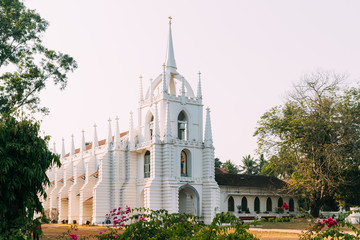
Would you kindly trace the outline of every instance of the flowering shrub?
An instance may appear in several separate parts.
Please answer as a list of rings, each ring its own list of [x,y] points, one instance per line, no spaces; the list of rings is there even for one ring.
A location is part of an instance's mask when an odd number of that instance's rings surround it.
[[[131,209],[130,207],[126,207],[124,211],[121,208],[113,209],[110,213],[106,215],[107,220],[109,220],[113,223],[113,227],[109,228],[107,232],[100,233],[95,237],[98,239],[169,239],[241,239],[256,239],[253,235],[247,232],[249,225],[247,224],[242,225],[238,218],[231,213],[223,213],[217,214],[212,223],[208,226],[201,223],[199,217],[185,214],[175,213],[169,214],[167,210],[151,210],[143,208],[139,208]],[[221,225],[226,222],[231,224],[224,226]]]
[[[356,239],[356,240],[360,238],[360,229],[350,223],[345,221],[341,221],[337,222],[337,221],[331,218],[327,218],[329,219],[325,219],[322,221],[318,220],[307,232],[303,233],[299,239],[303,240],[334,239],[342,239],[349,240]],[[350,228],[353,232],[352,233],[340,231],[340,227],[346,227]]]
[[[275,207],[276,212],[280,213],[284,213],[284,209],[288,211],[289,209],[289,207],[285,201],[280,208],[279,206],[277,209]]]

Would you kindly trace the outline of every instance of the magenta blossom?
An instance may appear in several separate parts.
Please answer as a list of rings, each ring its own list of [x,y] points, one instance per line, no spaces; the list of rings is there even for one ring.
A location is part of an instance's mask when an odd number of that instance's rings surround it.
[[[68,234],[72,240],[78,240],[78,237],[76,233],[72,234],[70,233]]]

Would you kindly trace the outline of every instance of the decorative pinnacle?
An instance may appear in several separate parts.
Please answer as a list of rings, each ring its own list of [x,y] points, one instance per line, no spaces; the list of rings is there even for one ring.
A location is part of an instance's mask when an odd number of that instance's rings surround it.
[[[169,22],[171,25],[172,17],[171,16],[167,17],[169,18]]]

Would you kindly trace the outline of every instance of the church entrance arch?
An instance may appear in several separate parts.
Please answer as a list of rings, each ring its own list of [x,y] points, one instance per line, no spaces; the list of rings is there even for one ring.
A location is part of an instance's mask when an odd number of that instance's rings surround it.
[[[199,195],[195,188],[190,185],[184,185],[179,188],[179,213],[191,214],[197,216],[201,215],[200,214],[199,212],[200,206],[199,207],[200,202]]]

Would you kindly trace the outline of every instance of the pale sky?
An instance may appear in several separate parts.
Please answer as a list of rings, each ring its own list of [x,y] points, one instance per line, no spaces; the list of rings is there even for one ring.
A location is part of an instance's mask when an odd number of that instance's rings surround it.
[[[189,82],[196,93],[198,71],[202,71],[203,104],[211,108],[211,114],[215,153],[223,162],[229,159],[239,164],[243,156],[249,154],[254,155],[257,144],[253,134],[261,115],[271,108],[284,102],[284,96],[301,77],[305,73],[320,69],[350,74],[350,83],[360,80],[360,1],[304,0],[262,0],[204,1],[184,0],[180,1],[170,0],[130,0],[26,0],[25,5],[34,9],[51,24],[44,36],[44,44],[49,48],[67,53],[74,57],[80,66],[75,72],[69,75],[68,86],[63,92],[50,85],[41,96],[42,105],[50,107],[50,115],[43,118],[43,129],[56,143],[57,151],[61,152],[61,137],[65,138],[66,152],[70,150],[71,134],[74,134],[76,147],[80,147],[81,129],[85,130],[86,141],[92,141],[94,122],[98,125],[99,139],[106,138],[108,118],[114,119],[119,116],[120,131],[127,131],[129,124],[129,111],[137,112],[139,91],[139,75],[143,75],[144,89],[147,89],[149,78],[154,78],[162,72],[162,65],[165,59],[168,30],[168,17],[172,15],[173,21],[172,28],[175,56],[178,70]]]

